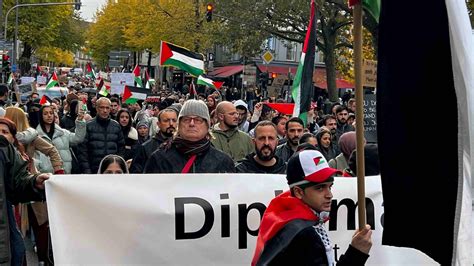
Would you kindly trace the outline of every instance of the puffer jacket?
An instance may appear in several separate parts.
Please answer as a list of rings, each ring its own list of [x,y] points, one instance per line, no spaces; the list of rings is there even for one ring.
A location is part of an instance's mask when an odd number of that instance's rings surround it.
[[[63,168],[66,174],[70,174],[72,167],[72,156],[70,151],[70,147],[77,145],[83,142],[86,132],[86,121],[76,121],[75,125],[76,131],[73,133],[55,124],[55,129],[53,139],[50,139],[48,135],[43,131],[40,125],[36,128],[38,133],[41,137],[54,145],[59,152],[61,158],[63,162]],[[45,155],[37,152],[34,158],[38,159],[39,163],[38,169],[42,169],[41,172],[52,172],[53,170],[51,165]]]
[[[245,158],[245,156],[251,153],[255,150],[251,137],[247,134],[241,131],[236,128],[225,131],[222,131],[217,124],[214,128],[212,132],[214,137],[211,141],[214,147],[222,151],[230,156],[235,162]]]
[[[179,152],[173,143],[168,150],[160,149],[153,153],[149,160],[147,162],[144,169],[144,173],[181,173],[181,172],[190,158],[190,157]],[[198,154],[193,164],[190,169],[189,173],[234,173],[235,171],[234,163],[228,155],[218,150],[211,145],[208,151]]]
[[[4,263],[8,265],[10,258],[10,251],[9,226],[7,214],[7,207],[10,207],[6,200],[8,200],[10,204],[16,204],[20,202],[37,201],[44,200],[44,195],[34,188],[36,175],[30,174],[27,170],[28,165],[26,161],[23,160],[13,146],[7,141],[5,137],[0,135],[0,265]]]
[[[97,173],[100,162],[106,155],[113,154],[123,156],[124,152],[125,141],[121,127],[118,122],[109,118],[105,119],[101,119],[100,117],[96,117],[89,121],[86,126],[86,134],[83,142],[78,147],[79,155],[78,153],[78,158],[81,168],[85,174]]]

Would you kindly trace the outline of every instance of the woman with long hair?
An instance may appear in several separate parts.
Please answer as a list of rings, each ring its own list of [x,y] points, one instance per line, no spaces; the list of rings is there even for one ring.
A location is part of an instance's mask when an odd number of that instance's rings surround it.
[[[20,143],[22,143],[25,147],[27,155],[31,158],[34,158],[35,152],[38,151],[44,154],[49,157],[53,170],[55,174],[64,174],[63,166],[63,162],[61,158],[57,149],[51,144],[40,137],[39,138],[36,130],[31,128],[28,122],[25,112],[21,109],[17,107],[6,107],[5,118],[7,118],[14,122],[17,128],[17,137]],[[29,171],[33,173],[39,172],[35,169],[34,165],[30,165]],[[20,133],[24,133],[24,136],[20,135]],[[19,134],[21,138],[18,136]]]
[[[124,159],[127,160],[132,159],[134,154],[135,149],[138,142],[138,133],[136,129],[132,126],[133,122],[133,120],[130,112],[126,109],[122,109],[118,111],[117,116],[118,121],[122,129],[122,132],[125,139],[125,148]]]
[[[102,159],[99,165],[98,175],[99,174],[128,174],[129,172],[127,164],[124,159],[120,156],[111,154],[112,155],[108,155]]]
[[[54,123],[55,114],[52,105],[43,105],[40,110],[40,122],[37,128],[38,135],[56,147],[63,161],[64,172],[70,175],[72,167],[72,157],[70,149],[71,147],[83,142],[86,134],[86,123],[83,119],[83,113],[79,112],[76,116],[75,127],[76,130],[74,134]],[[43,154],[37,153],[37,157],[43,166],[41,168],[47,171],[53,167],[48,162]]]
[[[331,137],[331,132],[325,128],[321,128],[316,135],[316,139],[318,144],[317,146],[317,150],[319,150],[324,156],[327,161],[329,161],[334,158],[336,157],[339,152],[338,151],[334,146],[331,140],[332,136]]]

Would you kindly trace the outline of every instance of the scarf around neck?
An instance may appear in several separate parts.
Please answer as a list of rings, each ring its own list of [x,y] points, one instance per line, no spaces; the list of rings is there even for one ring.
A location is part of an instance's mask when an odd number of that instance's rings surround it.
[[[172,141],[172,142],[178,151],[186,155],[195,155],[201,154],[209,150],[211,144],[210,140],[206,137],[198,141],[192,141],[186,140],[178,136]]]

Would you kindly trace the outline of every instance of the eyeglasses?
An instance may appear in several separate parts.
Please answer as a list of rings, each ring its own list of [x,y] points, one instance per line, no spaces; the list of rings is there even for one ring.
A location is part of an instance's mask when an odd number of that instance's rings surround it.
[[[190,117],[186,116],[188,117],[182,117],[181,120],[183,123],[188,124],[192,122],[190,121],[194,121],[194,123],[199,125],[204,123],[205,121],[206,120],[200,117]]]

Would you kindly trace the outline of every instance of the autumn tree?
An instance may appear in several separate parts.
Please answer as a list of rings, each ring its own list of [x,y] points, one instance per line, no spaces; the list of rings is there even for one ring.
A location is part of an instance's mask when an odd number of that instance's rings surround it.
[[[230,30],[221,34],[235,37],[228,40],[227,44],[235,50],[246,48],[245,46],[238,47],[236,44],[240,42],[247,44],[254,42],[261,43],[264,38],[272,35],[285,40],[303,43],[308,25],[310,0],[264,0],[253,3],[249,0],[234,1],[216,0],[217,11],[224,17],[225,29]],[[336,52],[343,48],[352,48],[352,42],[350,38],[350,28],[352,24],[352,15],[346,0],[316,0],[317,18],[317,47],[323,53],[325,62],[329,96],[331,101],[337,101],[338,93],[336,85],[336,69],[338,58]],[[371,18],[364,18],[364,25],[377,36],[376,22]],[[254,48],[246,50],[251,53],[255,51],[255,47],[261,48],[261,45],[254,44]]]
[[[160,42],[163,40],[179,45],[198,52],[204,52],[213,44],[211,40],[209,31],[202,26],[203,17],[205,6],[204,1],[195,0],[191,1],[187,0],[164,0],[146,1],[131,0],[127,1],[120,1],[117,3],[109,2],[100,10],[96,13],[96,23],[92,25],[87,35],[88,45],[93,52],[93,56],[96,60],[105,64],[108,58],[108,53],[112,50],[128,50],[136,52],[147,50],[153,53],[158,53],[160,48]]]
[[[79,16],[73,12],[73,6],[37,6],[33,7],[20,7],[18,10],[19,15],[18,32],[19,39],[23,44],[23,51],[18,62],[22,72],[29,71],[31,57],[40,47],[48,47],[57,48],[66,51],[72,51],[81,45],[83,40],[80,29],[76,27]],[[7,37],[12,38],[14,31],[14,25],[13,21],[15,12],[10,12],[9,21],[7,31]],[[3,4],[4,16],[6,11],[15,5],[16,0],[4,0]],[[28,3],[58,2],[54,0],[41,1],[35,0]]]

